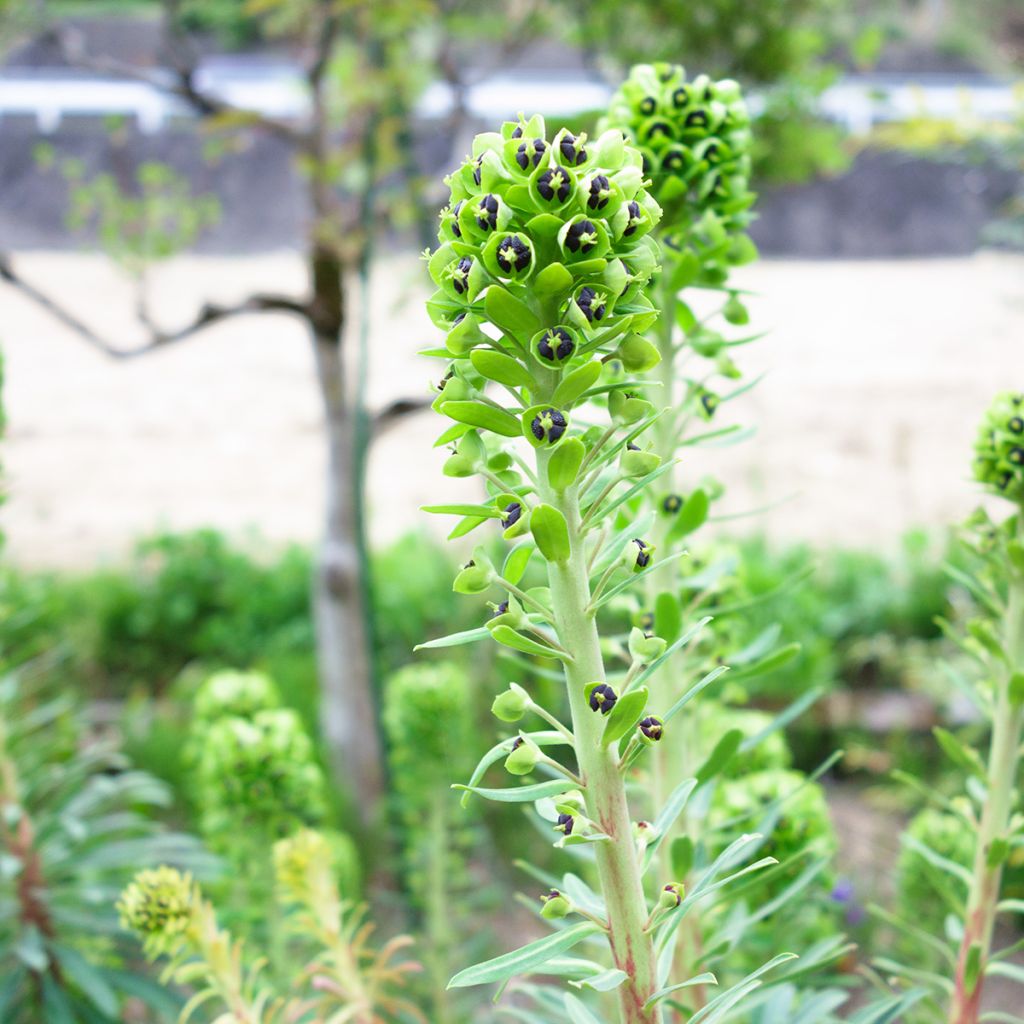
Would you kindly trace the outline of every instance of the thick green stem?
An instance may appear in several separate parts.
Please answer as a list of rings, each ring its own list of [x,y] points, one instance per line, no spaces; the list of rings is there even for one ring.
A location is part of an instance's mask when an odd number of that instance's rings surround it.
[[[1004,635],[1008,664],[1005,677],[997,682],[998,690],[995,706],[987,785],[987,796],[979,828],[964,930],[956,971],[955,988],[948,1017],[950,1024],[977,1024],[980,1016],[983,984],[991,950],[991,943],[1002,876],[1003,858],[990,856],[994,844],[1006,837],[1013,809],[1014,787],[1018,766],[1024,708],[1010,702],[1009,680],[1013,673],[1024,670],[1024,579],[1015,575],[1011,582]]]
[[[574,487],[562,494],[547,487],[547,452],[538,455],[542,497],[562,513],[570,529],[571,555],[567,564],[549,563],[548,573],[558,638],[572,656],[565,671],[579,771],[585,786],[587,814],[611,840],[595,844],[598,873],[608,913],[609,937],[614,963],[629,976],[618,990],[622,1024],[661,1024],[660,1009],[643,1007],[657,987],[656,959],[651,936],[645,932],[647,909],[637,851],[616,747],[601,744],[605,718],[590,709],[584,690],[588,683],[606,680],[595,616],[587,611],[591,599],[578,496]]]
[[[679,394],[675,342],[675,312],[678,296],[670,282],[670,273],[665,271],[661,280],[661,316],[657,340],[661,360],[655,372],[660,387],[656,395],[658,402],[666,411],[654,424],[654,451],[665,462],[675,460],[679,439],[676,411],[684,396]],[[691,768],[687,761],[697,739],[692,714],[679,717],[673,724],[673,738],[652,750],[650,761],[651,796],[655,807],[663,806],[675,781],[685,777]],[[676,950],[674,976],[688,977],[698,973],[696,966],[702,952],[701,918],[695,912],[687,916]],[[684,676],[684,654],[680,651],[670,658],[649,680],[653,707],[666,709],[678,698],[678,680]],[[648,579],[646,594],[648,609],[653,609],[660,589],[672,589],[681,576],[680,563],[674,563],[662,576]],[[658,509],[652,535],[653,543],[663,556],[667,554],[667,536],[672,520]],[[671,837],[666,837],[659,848],[658,863],[661,880],[686,883],[688,879],[671,879]],[[674,464],[659,481],[667,494],[679,490],[678,469]],[[691,999],[698,1009],[707,1001],[703,985],[690,990]],[[681,833],[687,830],[685,811],[676,827]]]

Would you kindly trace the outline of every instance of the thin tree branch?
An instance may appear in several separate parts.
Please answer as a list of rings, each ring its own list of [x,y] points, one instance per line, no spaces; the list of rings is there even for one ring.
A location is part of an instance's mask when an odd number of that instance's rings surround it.
[[[373,439],[377,438],[395,426],[405,417],[422,411],[430,406],[434,400],[430,397],[419,397],[415,398],[402,398],[393,401],[382,409],[373,417],[372,432]]]
[[[184,62],[176,62],[176,67],[150,71],[130,63],[107,57],[94,57],[87,52],[83,33],[68,25],[52,26],[48,34],[56,43],[66,61],[71,65],[101,74],[142,82],[170,95],[177,96],[189,104],[197,115],[203,118],[230,116],[271,133],[300,148],[307,148],[309,140],[308,132],[286,121],[266,115],[251,109],[234,106],[199,88],[196,83],[196,68]]]
[[[143,308],[139,309],[139,319],[148,332],[147,340],[140,345],[129,348],[119,347],[97,332],[57,300],[18,274],[7,255],[0,253],[0,280],[16,289],[89,344],[106,355],[118,359],[130,359],[182,341],[226,319],[251,313],[285,312],[309,319],[309,306],[296,298],[281,295],[256,293],[236,304],[226,305],[207,303],[202,306],[193,320],[179,328],[171,331],[164,330],[153,323]]]

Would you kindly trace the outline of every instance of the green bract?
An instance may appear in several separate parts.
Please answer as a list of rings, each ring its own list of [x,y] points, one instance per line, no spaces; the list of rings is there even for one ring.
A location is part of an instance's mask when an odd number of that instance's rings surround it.
[[[665,211],[664,242],[681,258],[688,252],[694,276],[713,272],[717,266],[746,262],[753,254],[753,247],[741,233],[750,221],[755,195],[749,190],[751,135],[749,114],[737,83],[731,80],[716,81],[703,74],[689,81],[682,66],[668,64],[636,65],[611,100],[607,117],[601,123],[603,128],[621,130],[642,154],[644,172],[652,179],[651,192]],[[690,282],[679,280],[680,288]]]
[[[1024,504],[1024,393],[1004,392],[997,396],[984,415],[975,443],[974,476],[982,484],[992,491],[1020,504]]]

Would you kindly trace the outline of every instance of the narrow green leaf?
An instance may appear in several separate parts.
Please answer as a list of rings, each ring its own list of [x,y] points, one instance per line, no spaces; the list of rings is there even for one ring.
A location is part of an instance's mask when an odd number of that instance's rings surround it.
[[[527,654],[553,659],[560,659],[567,660],[567,656],[546,644],[541,643],[523,635],[504,623],[496,626],[490,631],[495,640],[503,645]]]
[[[660,989],[651,996],[644,1005],[644,1009],[650,1009],[671,993],[690,987],[702,985],[718,985],[717,977],[712,972],[705,972],[682,982]]]
[[[569,984],[577,988],[589,988],[595,991],[602,992],[612,991],[619,987],[629,977],[627,973],[617,968],[611,968],[575,981],[570,980]]]
[[[443,505],[436,505],[420,506],[421,511],[432,514],[447,514],[463,516],[472,516],[484,518],[501,518],[501,513],[498,509],[491,505],[465,504],[447,504]]]
[[[485,403],[472,401],[448,401],[441,405],[442,413],[464,424],[488,430],[506,437],[519,437],[522,432],[521,424],[518,418],[504,410]]]
[[[101,970],[92,964],[76,950],[52,942],[49,948],[64,974],[101,1013],[113,1018],[117,1017],[119,1010],[119,999]]]
[[[680,836],[673,839],[670,848],[670,861],[673,873],[673,878],[685,879],[692,869],[694,861],[694,845],[691,836]]]
[[[696,774],[697,784],[702,786],[723,770],[732,760],[738,751],[743,739],[742,730],[734,729],[725,733],[716,744],[711,753]]]
[[[682,614],[679,600],[676,594],[672,592],[662,592],[656,596],[654,610],[654,621],[657,634],[671,644],[679,637],[682,627]]]
[[[515,585],[520,583],[525,573],[535,548],[532,543],[523,543],[510,550],[505,560],[501,574],[503,578]]]
[[[586,938],[600,931],[600,927],[592,922],[586,921],[566,929],[561,930],[511,952],[461,971],[450,981],[448,987],[467,987],[505,981],[516,975],[532,971],[541,966],[550,958],[573,947]]]
[[[638,687],[620,696],[608,716],[602,736],[602,745],[608,746],[616,742],[632,730],[640,719],[646,706],[648,698],[648,691],[646,687]]]
[[[467,535],[489,520],[473,516],[466,516],[460,520],[447,536],[447,540],[453,540]]]
[[[470,352],[470,359],[474,367],[486,378],[511,387],[530,387],[534,382],[530,374],[521,362],[510,356],[492,349],[476,348]]]
[[[796,658],[802,652],[802,645],[798,642],[793,642],[778,648],[765,657],[753,664],[735,669],[729,679],[734,680],[743,680],[777,670]]]
[[[570,993],[564,994],[564,1004],[569,1017],[570,1024],[603,1024],[579,999]]]
[[[486,627],[479,627],[473,629],[454,633],[422,643],[414,647],[414,651],[459,646],[475,642],[489,636],[490,632]]]
[[[468,792],[494,802],[513,803],[533,802],[537,800],[562,794],[577,787],[570,779],[559,779],[526,786],[494,789],[453,783],[451,789]]]
[[[530,513],[530,528],[538,548],[547,560],[559,564],[567,563],[571,554],[571,547],[568,526],[563,514],[551,505],[539,504]]]
[[[555,491],[563,492],[575,482],[581,465],[586,453],[586,447],[578,437],[570,437],[563,440],[555,449],[548,462],[548,482]]]
[[[511,335],[525,345],[533,335],[541,329],[542,325],[532,311],[522,302],[501,286],[492,284],[485,294],[484,307],[488,319],[504,332]]]
[[[953,763],[979,778],[984,779],[986,775],[985,767],[977,752],[968,747],[946,729],[936,726],[933,730],[933,734],[945,754]]]

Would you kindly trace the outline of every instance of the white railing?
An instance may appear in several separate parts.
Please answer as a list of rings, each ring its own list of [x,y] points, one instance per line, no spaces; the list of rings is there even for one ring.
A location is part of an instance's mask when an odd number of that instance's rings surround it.
[[[825,92],[820,101],[821,112],[856,134],[863,134],[878,122],[901,120],[922,115],[958,121],[1010,119],[1021,108],[1021,93],[1008,83],[924,75],[918,76],[863,76],[842,80]],[[34,118],[41,134],[54,133],[67,117],[119,115],[135,119],[141,132],[157,133],[172,119],[190,116],[187,104],[152,84],[39,69],[0,74],[0,120],[11,115]],[[467,99],[468,112],[482,120],[513,116],[521,110],[565,115],[604,107],[611,91],[604,83],[583,77],[521,76],[496,75],[470,87]],[[200,69],[196,84],[233,105],[283,119],[300,119],[309,108],[300,77],[290,65],[213,59]],[[441,118],[452,106],[451,91],[446,85],[436,82],[425,91],[417,111],[425,119]]]

